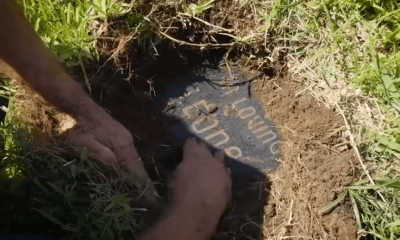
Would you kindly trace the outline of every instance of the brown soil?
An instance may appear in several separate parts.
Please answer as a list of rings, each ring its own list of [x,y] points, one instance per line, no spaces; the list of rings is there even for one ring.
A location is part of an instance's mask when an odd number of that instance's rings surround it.
[[[266,81],[259,81],[253,84],[253,89],[266,111],[268,117],[277,124],[282,140],[281,148],[282,160],[280,169],[270,174],[271,184],[270,196],[265,209],[263,231],[266,239],[357,239],[357,230],[351,204],[347,202],[341,204],[325,215],[319,215],[318,211],[336,199],[352,181],[355,173],[355,167],[356,161],[354,152],[345,145],[336,146],[344,141],[336,130],[344,124],[339,114],[333,109],[328,109],[308,94],[298,94],[304,87],[300,82],[286,78],[279,78]]]

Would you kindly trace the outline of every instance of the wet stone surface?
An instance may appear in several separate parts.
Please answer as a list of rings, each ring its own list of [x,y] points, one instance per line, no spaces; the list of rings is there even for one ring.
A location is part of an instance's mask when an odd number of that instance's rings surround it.
[[[161,107],[164,113],[177,119],[174,129],[177,138],[184,140],[188,137],[194,137],[206,142],[213,150],[224,149],[228,159],[227,163],[231,170],[233,175],[243,175],[260,173],[277,168],[278,164],[280,139],[274,123],[269,120],[261,106],[251,97],[249,78],[242,72],[233,72],[233,80],[227,69],[207,69],[201,73],[188,73],[173,80],[173,84],[169,84],[159,98]]]

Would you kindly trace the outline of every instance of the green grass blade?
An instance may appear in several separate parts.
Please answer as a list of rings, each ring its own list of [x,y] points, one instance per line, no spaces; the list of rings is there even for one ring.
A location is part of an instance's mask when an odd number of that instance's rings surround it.
[[[340,203],[344,200],[348,193],[348,190],[345,191],[345,192],[341,194],[338,198],[329,204],[318,211],[318,212],[320,215],[325,214],[329,212]]]

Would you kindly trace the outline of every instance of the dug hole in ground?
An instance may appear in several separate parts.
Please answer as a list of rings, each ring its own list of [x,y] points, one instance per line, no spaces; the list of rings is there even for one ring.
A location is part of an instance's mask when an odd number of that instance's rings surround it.
[[[264,114],[259,115],[272,122],[280,141],[276,167],[262,168],[263,164],[259,165],[243,161],[241,167],[250,166],[257,169],[257,174],[234,178],[234,184],[232,202],[221,219],[215,239],[357,239],[357,228],[351,203],[345,200],[331,208],[327,207],[344,193],[346,188],[358,174],[357,160],[354,152],[348,144],[341,130],[345,124],[337,109],[316,99],[306,91],[308,86],[303,79],[292,78],[287,70],[283,55],[276,55],[274,61],[266,62],[261,68],[259,64],[247,64],[248,59],[231,51],[229,60],[231,71],[227,70],[225,58],[228,49],[210,50],[201,50],[188,46],[180,46],[168,41],[157,48],[157,61],[152,60],[133,45],[130,49],[118,53],[124,67],[122,71],[111,64],[95,63],[87,66],[86,73],[90,80],[91,91],[90,96],[117,120],[123,124],[133,135],[136,147],[152,180],[158,183],[157,189],[163,203],[168,201],[168,179],[181,160],[183,139],[176,133],[177,122],[195,122],[197,117],[205,113],[200,112],[187,115],[171,115],[169,111],[179,108],[179,101],[184,102],[185,92],[172,97],[173,101],[160,100],[168,90],[169,86],[175,86],[177,79],[192,73],[203,76],[208,69],[224,68],[225,76],[218,87],[232,87],[237,71],[245,74],[246,94]],[[16,97],[24,120],[48,133],[58,133],[62,129],[65,116],[59,113],[24,86]],[[231,108],[225,116],[242,121],[240,126],[248,126],[248,119],[240,120],[240,114],[228,103],[221,105],[217,104],[215,109],[206,109],[211,117],[217,114],[224,115],[226,106]],[[157,219],[161,213],[155,206],[153,211],[138,214],[144,229]],[[241,135],[235,138],[237,147],[250,146],[257,137]],[[86,88],[84,75],[79,68],[71,73]],[[261,155],[261,162],[271,162],[267,155]],[[197,137],[207,141],[207,135],[198,134]],[[214,131],[227,130],[230,126],[228,122],[226,129],[217,127]],[[241,17],[237,14],[231,14],[233,21]],[[208,143],[218,148],[223,145],[217,146],[211,139]],[[209,101],[206,91],[203,100]],[[236,128],[236,133],[244,130]],[[252,148],[246,150],[251,154]],[[202,81],[207,82],[205,77]]]
[[[262,175],[234,178],[233,201],[222,218],[215,239],[357,239],[357,229],[350,202],[344,201],[332,209],[322,210],[341,195],[352,181],[356,173],[357,162],[353,151],[347,144],[339,129],[344,125],[341,115],[334,107],[328,107],[305,92],[306,85],[302,81],[289,77],[283,64],[271,64],[266,71],[258,71],[251,68],[243,69],[248,76],[256,76],[247,80],[249,97],[262,107],[266,118],[272,121],[280,138],[280,150],[277,169],[265,168]],[[224,51],[211,51],[207,53],[182,49],[171,49],[167,47],[153,68],[151,81],[127,81],[111,67],[103,67],[101,74],[94,77],[91,82],[93,99],[98,103],[133,134],[136,147],[152,179],[160,184],[159,193],[164,200],[168,199],[168,179],[181,159],[182,138],[177,137],[175,128],[177,119],[166,113],[164,108],[160,108],[159,99],[173,81],[188,72],[202,72],[211,65],[215,68],[221,67],[221,61]],[[52,125],[53,131],[60,128],[59,124],[63,117],[40,100],[38,96],[25,89],[25,93],[18,98],[27,106],[34,105],[27,115],[32,119],[42,119],[39,125]],[[148,225],[157,218],[158,210],[157,213],[145,214],[141,216]],[[46,113],[47,117],[31,117],[39,109]],[[239,58],[231,66],[238,69],[244,60]],[[219,105],[217,111],[222,112],[224,107]],[[83,79],[79,72],[75,77]],[[231,78],[226,70],[226,79]],[[166,106],[172,110],[176,106]],[[187,57],[183,61],[182,53]],[[266,155],[264,161],[270,161]]]

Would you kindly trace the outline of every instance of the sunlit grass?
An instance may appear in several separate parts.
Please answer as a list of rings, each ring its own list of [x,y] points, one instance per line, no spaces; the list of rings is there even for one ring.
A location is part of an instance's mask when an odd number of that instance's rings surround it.
[[[83,60],[98,58],[98,54],[95,47],[96,35],[96,21],[106,21],[110,18],[120,17],[130,13],[133,6],[134,2],[126,3],[116,0],[62,0],[55,1],[51,0],[18,0],[24,8],[25,15],[32,24],[37,32],[53,53],[63,62],[69,65],[78,65]]]

